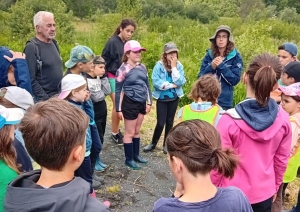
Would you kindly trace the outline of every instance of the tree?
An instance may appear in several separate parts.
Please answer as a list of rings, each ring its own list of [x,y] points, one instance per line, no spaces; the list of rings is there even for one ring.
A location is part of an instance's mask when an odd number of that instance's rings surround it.
[[[71,43],[73,42],[74,28],[71,23],[72,13],[66,13],[67,9],[65,4],[63,1],[59,0],[43,1],[43,3],[39,0],[23,0],[21,1],[17,1],[9,10],[9,15],[5,22],[10,28],[12,35],[18,39],[22,40],[22,42],[25,42],[31,38],[35,35],[34,31],[33,20],[34,15],[39,11],[48,11],[54,14],[57,27],[57,38],[58,42]]]

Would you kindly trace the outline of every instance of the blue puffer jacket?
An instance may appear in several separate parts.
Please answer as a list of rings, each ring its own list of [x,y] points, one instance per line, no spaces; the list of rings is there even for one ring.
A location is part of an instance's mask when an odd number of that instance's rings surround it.
[[[243,66],[243,62],[240,54],[234,49],[226,56],[221,64],[214,70],[211,65],[211,63],[214,58],[211,50],[209,49],[202,62],[200,70],[198,77],[202,76],[206,74],[212,74],[216,75],[219,80],[221,84],[221,94],[218,99],[218,103],[222,108],[227,109],[231,108],[233,105],[233,96],[234,86],[238,84],[240,80],[241,75]]]
[[[170,83],[166,80],[167,76],[167,71],[164,66],[162,62],[163,61],[158,61],[154,67],[152,74],[152,80],[154,88],[152,95],[155,99],[159,98],[162,91],[167,90],[173,87],[172,83]],[[172,77],[173,83],[178,87],[176,88],[175,89],[176,93],[179,98],[183,97],[184,95],[182,87],[185,84],[186,80],[184,72],[183,66],[178,60],[177,64],[177,68],[172,69]]]

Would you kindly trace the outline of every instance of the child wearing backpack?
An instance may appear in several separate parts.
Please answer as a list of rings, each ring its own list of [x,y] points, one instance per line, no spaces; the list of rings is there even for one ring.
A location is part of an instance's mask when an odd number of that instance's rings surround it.
[[[217,100],[221,92],[220,84],[216,78],[212,75],[208,74],[207,75],[201,76],[194,84],[190,93],[188,97],[194,101],[194,102],[188,105],[183,106],[178,112],[178,117],[181,121],[185,121],[194,119],[198,119],[206,121],[212,125],[216,126],[221,117],[220,113],[224,110],[217,104]]]
[[[170,130],[166,141],[169,165],[172,173],[178,183],[182,185],[183,189],[183,193],[174,193],[174,198],[160,198],[154,205],[153,212],[164,212],[168,211],[177,212],[187,211],[192,212],[218,212],[222,211],[227,212],[253,212],[250,204],[245,195],[238,188],[234,187],[219,188],[213,185],[209,173],[212,169],[216,169],[225,176],[232,178],[238,162],[237,156],[229,149],[221,149],[221,143],[220,136],[216,129],[210,124],[204,121],[196,119],[197,120],[188,120],[180,123]]]
[[[282,183],[282,179],[285,172],[290,154],[292,134],[288,115],[274,100],[270,98],[270,93],[277,88],[279,79],[282,71],[282,66],[278,58],[266,53],[254,57],[243,76],[243,82],[246,87],[246,99],[238,104],[234,108],[227,111],[223,114],[217,126],[218,131],[220,132],[223,148],[233,148],[235,153],[240,157],[240,161],[232,179],[227,179],[213,171],[211,177],[215,185],[223,187],[232,186],[236,186],[242,190],[250,201],[254,212],[270,212],[273,200],[279,188]]]
[[[105,99],[105,97],[111,93],[110,85],[106,76],[104,76],[105,72],[105,63],[104,59],[100,56],[95,56],[90,71],[87,72],[87,76],[88,90],[90,91],[95,115],[95,120],[100,138],[102,144],[103,144],[106,125],[107,115],[107,105]],[[95,171],[104,171],[108,166],[100,161],[100,156],[98,156],[95,167]]]
[[[28,109],[20,124],[20,130],[22,133],[26,147],[31,157],[42,167],[41,170],[36,170],[22,174],[8,185],[4,205],[5,211],[21,211],[25,212],[34,211],[46,211],[53,212],[62,211],[85,212],[92,212],[96,211],[103,212],[111,211],[106,206],[95,198],[90,196],[90,184],[79,177],[74,177],[74,171],[78,169],[85,159],[86,150],[86,132],[89,127],[89,119],[83,110],[66,101],[56,98],[52,98],[47,101],[40,102]],[[81,91],[71,91],[77,97],[83,97],[85,92]]]

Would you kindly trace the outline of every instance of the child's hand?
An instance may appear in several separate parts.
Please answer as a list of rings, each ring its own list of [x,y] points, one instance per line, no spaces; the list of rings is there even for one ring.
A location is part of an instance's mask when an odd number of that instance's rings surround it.
[[[25,59],[25,55],[26,56],[24,53],[20,52],[15,52],[11,50],[10,51],[12,55],[12,58],[9,57],[5,55],[3,57],[10,62],[11,62],[15,59]]]
[[[147,103],[146,108],[146,114],[148,114],[149,113],[151,109],[151,105],[148,105]]]
[[[123,120],[123,116],[122,112],[117,112],[117,115],[120,120]]]
[[[177,85],[173,83],[172,86],[173,84],[173,88],[177,88]]]

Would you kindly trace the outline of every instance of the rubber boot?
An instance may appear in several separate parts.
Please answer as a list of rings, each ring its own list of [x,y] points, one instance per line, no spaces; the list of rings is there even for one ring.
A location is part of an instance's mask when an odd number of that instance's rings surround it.
[[[140,138],[133,138],[132,140],[133,144],[133,148],[134,160],[139,163],[144,163],[145,165],[148,161],[141,157],[139,153],[140,149]]]
[[[139,170],[140,168],[136,163],[134,160],[133,149],[133,143],[124,143],[124,151],[126,160],[125,161],[125,165],[129,167],[134,170]]]
[[[169,123],[168,125],[168,122],[165,126],[165,132],[163,146],[163,153],[166,154],[167,154],[166,139],[169,132],[172,128],[173,127],[173,123]]]
[[[100,154],[97,158],[95,166],[95,171],[100,172],[104,171],[107,167],[108,169],[108,165],[105,164],[101,162],[100,156]]]

